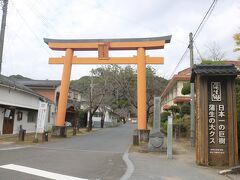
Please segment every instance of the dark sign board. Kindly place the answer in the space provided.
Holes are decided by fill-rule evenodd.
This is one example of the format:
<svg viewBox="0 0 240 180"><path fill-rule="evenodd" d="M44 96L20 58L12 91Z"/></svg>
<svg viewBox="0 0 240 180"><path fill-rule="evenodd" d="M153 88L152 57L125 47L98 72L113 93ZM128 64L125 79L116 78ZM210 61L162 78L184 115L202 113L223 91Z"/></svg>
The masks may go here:
<svg viewBox="0 0 240 180"><path fill-rule="evenodd" d="M221 78L212 78L208 80L208 147L209 165L228 165L228 124L228 120L227 97L227 86L226 81Z"/></svg>

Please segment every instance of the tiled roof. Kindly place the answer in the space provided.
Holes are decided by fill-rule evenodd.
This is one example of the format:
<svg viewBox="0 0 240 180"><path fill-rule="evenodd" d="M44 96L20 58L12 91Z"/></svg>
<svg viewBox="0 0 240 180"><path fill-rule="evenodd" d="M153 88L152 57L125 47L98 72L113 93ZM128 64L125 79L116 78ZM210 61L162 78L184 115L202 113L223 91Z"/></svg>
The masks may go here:
<svg viewBox="0 0 240 180"><path fill-rule="evenodd" d="M26 86L31 87L51 87L55 88L60 85L61 81L57 80L19 80L18 82Z"/></svg>
<svg viewBox="0 0 240 180"><path fill-rule="evenodd" d="M164 98L172 88L177 82L178 81L190 81L190 70L192 69L188 68L186 69L185 69L181 71L176 75L174 75L167 85L162 94L161 95L162 98Z"/></svg>
<svg viewBox="0 0 240 180"><path fill-rule="evenodd" d="M18 82L10 78L3 75L0 75L0 85L19 90L26 92L30 94L31 94L35 95L39 97L41 96L29 88Z"/></svg>
<svg viewBox="0 0 240 180"><path fill-rule="evenodd" d="M210 76L212 75L229 76L237 76L239 73L237 69L234 65L194 65L192 70L191 81L192 82L194 82L196 75L198 74L202 76L206 76L206 75Z"/></svg>
<svg viewBox="0 0 240 180"><path fill-rule="evenodd" d="M189 97L182 96L178 96L174 98L173 103L175 104L185 102L190 102L191 100L191 98Z"/></svg>
<svg viewBox="0 0 240 180"><path fill-rule="evenodd" d="M166 104L163 106L163 110L169 110L170 109L170 105Z"/></svg>
<svg viewBox="0 0 240 180"><path fill-rule="evenodd" d="M190 67L183 70L178 72L178 75L190 75L191 73L191 68Z"/></svg>

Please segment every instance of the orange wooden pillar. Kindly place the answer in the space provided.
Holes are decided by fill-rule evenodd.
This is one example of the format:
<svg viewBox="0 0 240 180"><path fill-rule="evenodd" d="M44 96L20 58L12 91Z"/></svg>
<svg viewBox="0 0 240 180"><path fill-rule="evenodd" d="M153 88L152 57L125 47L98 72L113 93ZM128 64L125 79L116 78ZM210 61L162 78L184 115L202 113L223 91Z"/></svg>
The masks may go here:
<svg viewBox="0 0 240 180"><path fill-rule="evenodd" d="M146 62L145 49L143 48L138 48L137 51L137 102L138 106L137 110L138 118L138 127L139 141L142 142L148 142L149 138L149 131L151 131L147 129L147 125L146 108L146 95L147 97L146 88Z"/></svg>
<svg viewBox="0 0 240 180"><path fill-rule="evenodd" d="M65 54L63 70L62 77L61 85L60 90L60 94L58 106L57 115L55 121L56 121L55 124L57 126L64 126L66 113L67 105L68 93L70 81L71 71L73 54L73 50L71 49L66 49L66 54Z"/></svg>
<svg viewBox="0 0 240 180"><path fill-rule="evenodd" d="M137 53L137 101L138 107L137 111L138 117L138 129L140 130L147 129L146 116L146 66L145 53L145 49L143 48L138 48Z"/></svg>

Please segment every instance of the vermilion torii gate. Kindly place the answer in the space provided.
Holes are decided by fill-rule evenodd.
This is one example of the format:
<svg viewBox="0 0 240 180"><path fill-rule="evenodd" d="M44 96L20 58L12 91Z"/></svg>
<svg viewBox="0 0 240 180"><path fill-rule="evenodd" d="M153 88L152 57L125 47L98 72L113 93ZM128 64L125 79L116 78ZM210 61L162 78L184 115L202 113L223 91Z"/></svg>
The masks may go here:
<svg viewBox="0 0 240 180"><path fill-rule="evenodd" d="M71 70L72 64L137 64L137 97L138 107L137 111L138 119L138 129L140 133L140 140L141 138L141 132L145 132L147 130L146 109L146 64L164 64L164 57L150 57L145 55L145 50L160 49L164 48L165 43L170 43L171 36L164 36L162 37L140 38L118 39L76 39L72 40L52 39L48 39L44 38L44 41L52 50L65 51L65 56L56 58L49 58L49 64L62 64L64 65L63 69L59 100L55 124L58 127L63 127L65 122L66 109L67 105L67 100L70 81ZM129 57L109 57L109 50L137 50L137 56ZM74 56L74 51L98 51L98 57L78 57Z"/></svg>

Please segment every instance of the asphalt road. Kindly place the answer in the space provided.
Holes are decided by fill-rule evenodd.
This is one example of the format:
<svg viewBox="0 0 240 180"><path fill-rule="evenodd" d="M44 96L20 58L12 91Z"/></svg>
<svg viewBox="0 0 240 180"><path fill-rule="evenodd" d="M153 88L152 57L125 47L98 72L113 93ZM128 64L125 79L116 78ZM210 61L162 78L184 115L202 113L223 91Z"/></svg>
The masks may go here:
<svg viewBox="0 0 240 180"><path fill-rule="evenodd" d="M33 146L20 149L4 150L0 150L0 180L30 180L49 179L47 177L54 175L60 177L57 179L78 179L82 178L87 179L120 179L126 170L126 165L122 159L124 153L132 142L133 129L137 126L130 123L129 124L114 128L110 128L101 130L88 135L63 139L56 142ZM24 174L23 171L29 172ZM64 176L72 176L67 178ZM11 170L12 167L15 170ZM50 174L55 173L57 174Z"/></svg>

